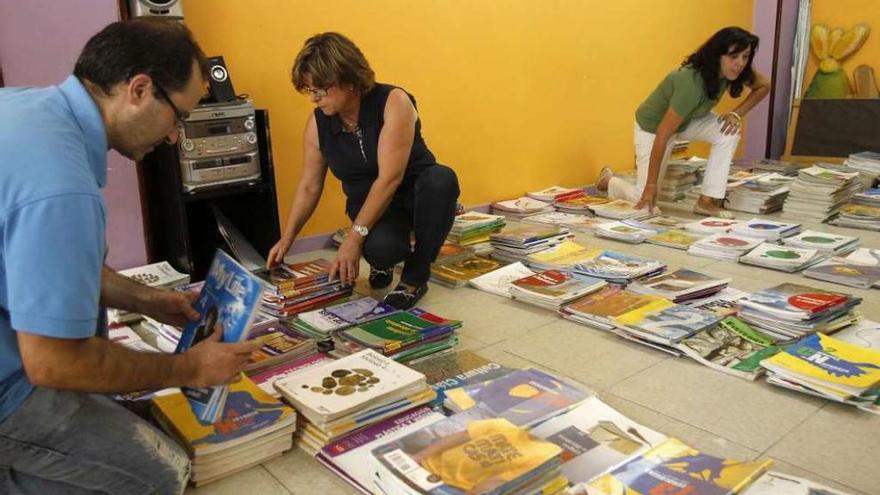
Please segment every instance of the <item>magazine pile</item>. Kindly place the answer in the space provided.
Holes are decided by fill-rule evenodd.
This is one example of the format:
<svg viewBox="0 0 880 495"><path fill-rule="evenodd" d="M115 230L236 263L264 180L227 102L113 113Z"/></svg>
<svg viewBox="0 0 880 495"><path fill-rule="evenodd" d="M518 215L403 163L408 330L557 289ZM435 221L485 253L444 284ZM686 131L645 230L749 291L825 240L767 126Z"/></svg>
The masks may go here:
<svg viewBox="0 0 880 495"><path fill-rule="evenodd" d="M491 234L490 241L494 249L491 257L507 262L523 261L529 255L554 246L562 242L572 235L567 228L556 226L519 223L521 224L509 225L502 230Z"/></svg>
<svg viewBox="0 0 880 495"><path fill-rule="evenodd" d="M267 287L263 300L262 311L272 316L282 319L290 319L299 314L347 297L351 295L352 288L342 285L338 277L334 280L329 280L329 271L332 263L325 259L316 259L308 261L288 264L280 263L268 271L259 273Z"/></svg>
<svg viewBox="0 0 880 495"><path fill-rule="evenodd" d="M154 288L163 289L173 289L190 282L190 278L188 274L178 272L166 261L161 262L139 267L119 271L118 273L135 281ZM107 309L108 321L110 324L119 323L129 323L139 320L142 316L136 313L114 308Z"/></svg>
<svg viewBox="0 0 880 495"><path fill-rule="evenodd" d="M488 241L491 233L499 230L505 226L505 217L500 215L494 215L477 212L466 212L455 217L451 230L447 237L448 242L462 246L466 246L480 243Z"/></svg>
<svg viewBox="0 0 880 495"><path fill-rule="evenodd" d="M842 206L849 201L852 196L861 186L858 172L844 172L816 165L799 171L797 178L790 186L790 192L783 206L783 217L801 222L808 221L820 223L836 215Z"/></svg>
<svg viewBox="0 0 880 495"><path fill-rule="evenodd" d="M548 270L521 278L513 281L510 290L512 298L528 303L556 311L564 304L600 289L608 284L605 280L557 270Z"/></svg>

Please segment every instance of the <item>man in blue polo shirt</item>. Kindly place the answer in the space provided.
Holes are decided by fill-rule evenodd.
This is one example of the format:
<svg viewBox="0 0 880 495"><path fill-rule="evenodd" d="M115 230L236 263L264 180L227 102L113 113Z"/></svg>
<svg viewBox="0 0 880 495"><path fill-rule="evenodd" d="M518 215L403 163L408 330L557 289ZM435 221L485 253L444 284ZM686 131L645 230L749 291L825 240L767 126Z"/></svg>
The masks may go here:
<svg viewBox="0 0 880 495"><path fill-rule="evenodd" d="M161 142L177 140L176 123L195 107L204 89L206 59L187 28L176 22L137 20L111 24L87 42L71 76L59 86L44 88L13 88L0 90L0 410L0 493L181 493L190 470L186 453L154 428L102 394L182 386L205 386L230 382L239 373L259 343L220 344L218 333L184 354L139 353L110 342L104 336L103 306L116 307L148 314L164 322L180 325L197 317L191 296L149 288L122 277L105 267L105 206L101 193L107 177L106 153L109 148L137 161Z"/></svg>

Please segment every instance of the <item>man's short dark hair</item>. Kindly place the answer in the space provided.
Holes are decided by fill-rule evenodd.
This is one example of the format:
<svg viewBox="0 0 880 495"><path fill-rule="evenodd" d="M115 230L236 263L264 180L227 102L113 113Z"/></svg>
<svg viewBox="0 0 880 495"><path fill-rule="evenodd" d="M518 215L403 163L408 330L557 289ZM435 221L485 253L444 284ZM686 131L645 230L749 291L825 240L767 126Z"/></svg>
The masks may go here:
<svg viewBox="0 0 880 495"><path fill-rule="evenodd" d="M183 90L192 76L192 61L198 62L203 78L207 79L208 64L205 56L187 27L179 22L155 18L145 18L112 23L91 38L84 47L75 65L74 75L81 80L86 80L100 87L102 91L109 94L113 86L127 81L137 74L147 74L162 88L170 93Z"/></svg>

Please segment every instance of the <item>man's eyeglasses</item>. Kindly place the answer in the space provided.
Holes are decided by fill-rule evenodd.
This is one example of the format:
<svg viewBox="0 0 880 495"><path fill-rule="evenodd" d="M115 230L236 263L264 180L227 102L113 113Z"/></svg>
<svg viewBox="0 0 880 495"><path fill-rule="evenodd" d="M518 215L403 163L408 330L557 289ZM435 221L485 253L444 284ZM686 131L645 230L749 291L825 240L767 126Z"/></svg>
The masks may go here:
<svg viewBox="0 0 880 495"><path fill-rule="evenodd" d="M167 92L158 84L154 80L154 85L156 89L159 94L168 104L172 109L175 115L176 120L179 125L184 125L185 120L190 116L182 111L174 104Z"/></svg>
<svg viewBox="0 0 880 495"><path fill-rule="evenodd" d="M301 90L302 94L309 96L313 98L322 98L328 95L328 88L310 88L306 87Z"/></svg>

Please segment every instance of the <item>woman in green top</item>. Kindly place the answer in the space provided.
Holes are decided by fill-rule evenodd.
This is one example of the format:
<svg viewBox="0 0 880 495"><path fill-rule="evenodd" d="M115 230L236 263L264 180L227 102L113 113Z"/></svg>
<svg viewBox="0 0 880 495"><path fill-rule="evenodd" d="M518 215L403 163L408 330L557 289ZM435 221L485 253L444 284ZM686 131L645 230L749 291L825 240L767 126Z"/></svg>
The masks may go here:
<svg viewBox="0 0 880 495"><path fill-rule="evenodd" d="M660 180L664 175L671 149L670 140L690 140L705 141L712 144L702 186L702 194L694 207L695 213L733 219L732 214L720 206L725 196L728 173L739 138L742 118L770 92L770 82L752 68L752 61L758 46L758 37L738 27L727 27L717 32L683 63L681 67L669 73L659 85L639 107L636 113L635 136L637 179L636 185L614 177L607 167L602 170L597 185L600 190L607 190L610 197L629 200L639 208L654 210ZM726 89L733 98L739 97L746 85L750 90L749 94L735 110L719 116L711 112Z"/></svg>

